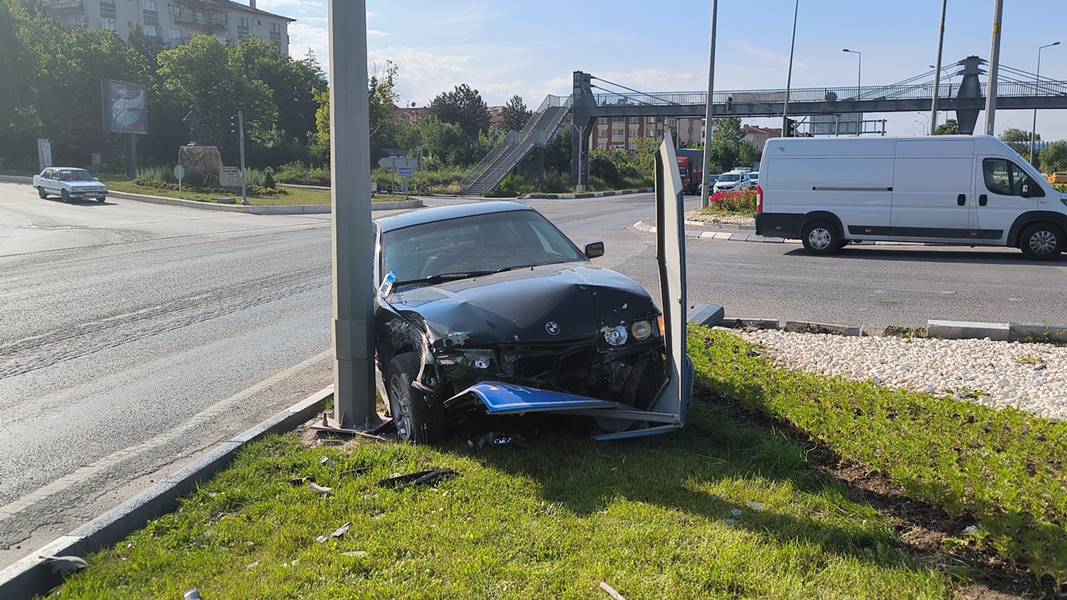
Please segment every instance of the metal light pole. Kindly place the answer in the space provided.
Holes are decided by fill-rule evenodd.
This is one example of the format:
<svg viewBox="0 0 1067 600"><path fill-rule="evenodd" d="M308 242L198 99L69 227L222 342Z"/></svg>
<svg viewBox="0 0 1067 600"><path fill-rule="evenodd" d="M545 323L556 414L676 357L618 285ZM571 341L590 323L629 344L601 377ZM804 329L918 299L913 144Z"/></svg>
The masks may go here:
<svg viewBox="0 0 1067 600"><path fill-rule="evenodd" d="M1038 112L1036 107L1033 112L1033 120L1030 144L1030 161L1031 165L1035 165L1036 132L1037 112ZM1060 45L1058 41L1038 47L1038 51L1037 68L1035 82L1035 98L1039 93L1041 60L1041 54L1043 49Z"/></svg>
<svg viewBox="0 0 1067 600"><path fill-rule="evenodd" d="M329 40L331 141L333 276L334 413L331 426L339 429L358 430L376 427L380 421L375 408L373 300L373 254L371 234L369 121L365 0L329 0Z"/></svg>
<svg viewBox="0 0 1067 600"><path fill-rule="evenodd" d="M842 49L843 52L848 53L856 54L858 57L857 92L856 99L859 102L861 94L862 72L862 52L849 49ZM862 135L862 122L857 124L857 136Z"/></svg>
<svg viewBox="0 0 1067 600"><path fill-rule="evenodd" d="M789 100L791 88L791 78L795 46L796 31L799 6L799 0L796 0L795 4L794 17L791 41L790 54L784 102L783 113L782 133L784 137L789 137L789 121L788 116Z"/></svg>
<svg viewBox="0 0 1067 600"><path fill-rule="evenodd" d="M717 21L717 10L718 0L712 0L712 7L709 60L709 78L707 96L704 138L703 163L701 199L701 208L708 208L710 201L710 187L708 179L711 163L711 144L713 117L714 80L715 68Z"/></svg>
<svg viewBox="0 0 1067 600"><path fill-rule="evenodd" d="M994 0L994 19L991 51L990 55L988 88L986 109L986 135L995 136L995 118L999 69L1003 6L1003 0Z"/></svg>
<svg viewBox="0 0 1067 600"><path fill-rule="evenodd" d="M947 0L942 1L941 22L939 32L939 38L935 70L934 88L933 88L931 112L930 125L930 135L936 135L938 113L938 102L942 63L945 26L947 7Z"/></svg>
<svg viewBox="0 0 1067 600"><path fill-rule="evenodd" d="M248 205L247 196L246 169L243 111L238 110L238 129L239 137L240 159L241 177L242 205Z"/></svg>

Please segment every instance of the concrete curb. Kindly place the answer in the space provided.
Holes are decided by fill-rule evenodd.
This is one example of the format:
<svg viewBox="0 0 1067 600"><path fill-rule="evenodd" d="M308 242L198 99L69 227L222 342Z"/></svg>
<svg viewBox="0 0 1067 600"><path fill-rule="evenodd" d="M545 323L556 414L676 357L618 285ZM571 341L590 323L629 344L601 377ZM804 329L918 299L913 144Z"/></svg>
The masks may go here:
<svg viewBox="0 0 1067 600"><path fill-rule="evenodd" d="M701 304L693 307L689 313L688 323L692 324L701 325L709 327L713 327L718 325L723 322L724 316L724 307L719 305L707 304Z"/></svg>
<svg viewBox="0 0 1067 600"><path fill-rule="evenodd" d="M113 197L156 204L178 206L197 209L260 215L331 214L331 206L327 204L321 205L243 205L214 203L113 191L109 191L109 197ZM420 208L424 206L423 200L413 199L408 201L372 203L372 210L394 210Z"/></svg>
<svg viewBox="0 0 1067 600"><path fill-rule="evenodd" d="M7 183L16 183L33 184L33 177L31 176L0 175L0 182Z"/></svg>
<svg viewBox="0 0 1067 600"><path fill-rule="evenodd" d="M239 451L247 444L270 434L286 432L310 420L320 412L326 399L332 396L334 387L330 386L313 394L302 401L282 410L251 428L220 443L197 460L154 486L126 500L118 506L69 533L60 537L0 571L0 598L7 600L28 599L45 595L63 581L43 559L55 556L84 556L117 543L152 520L175 509L178 499L192 491L200 484L231 464Z"/></svg>
<svg viewBox="0 0 1067 600"><path fill-rule="evenodd" d="M1036 342L1067 343L1067 325L1056 325L1033 323L996 323L938 320L928 320L925 335L930 338L955 340L962 339L983 339L988 338L993 341L1016 342ZM750 328L783 330L787 332L841 335L850 337L857 336L886 337L886 327L876 326L856 326L800 321L780 321L776 319L752 318L726 318L720 320L722 327L738 329Z"/></svg>
<svg viewBox="0 0 1067 600"><path fill-rule="evenodd" d="M622 190L603 192L592 192L565 194L536 194L520 195L515 199L528 200L559 199L574 199L595 198L647 193L655 192L654 188L637 188L639 189Z"/></svg>
<svg viewBox="0 0 1067 600"><path fill-rule="evenodd" d="M981 339L988 338L995 341L1040 342L1067 343L1067 325L1057 325L1030 323L1016 323L1012 322L994 323L938 320L929 320L927 326L927 335L934 338L947 339Z"/></svg>
<svg viewBox="0 0 1067 600"><path fill-rule="evenodd" d="M798 239L786 239L778 237L763 236L752 233L745 233L746 226L734 226L729 229L737 228L738 232L732 233L728 231L701 231L693 229L685 229L685 235L686 239L707 239L731 241L736 241L801 245L802 241ZM882 241L874 242L870 241L851 242L850 246L889 246L906 247L941 246L936 244ZM638 221L631 227L636 230L649 233L656 233L657 229L655 225L648 224L643 221ZM695 225L693 221L685 221L686 225Z"/></svg>

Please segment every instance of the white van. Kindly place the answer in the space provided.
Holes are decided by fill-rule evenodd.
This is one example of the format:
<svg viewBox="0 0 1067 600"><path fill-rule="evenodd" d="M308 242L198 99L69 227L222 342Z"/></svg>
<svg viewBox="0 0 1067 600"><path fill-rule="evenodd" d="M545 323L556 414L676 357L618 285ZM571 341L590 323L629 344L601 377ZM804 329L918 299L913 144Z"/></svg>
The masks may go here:
<svg viewBox="0 0 1067 600"><path fill-rule="evenodd" d="M877 240L1019 247L1028 258L1049 260L1058 256L1067 246L1067 194L1057 191L1025 160L1004 143L992 136L934 136L906 138L775 138L767 141L762 157L755 229L759 235L801 239L806 249L817 254L830 254L854 241Z"/></svg>

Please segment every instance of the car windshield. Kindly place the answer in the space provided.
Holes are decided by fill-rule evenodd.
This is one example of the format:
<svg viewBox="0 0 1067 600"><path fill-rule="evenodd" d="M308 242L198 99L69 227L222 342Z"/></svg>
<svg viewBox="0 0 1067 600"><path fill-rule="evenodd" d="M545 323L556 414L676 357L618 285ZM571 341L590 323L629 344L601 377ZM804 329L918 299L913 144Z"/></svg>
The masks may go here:
<svg viewBox="0 0 1067 600"><path fill-rule="evenodd" d="M724 174L718 178L718 181L727 182L735 182L740 180L740 175L736 174Z"/></svg>
<svg viewBox="0 0 1067 600"><path fill-rule="evenodd" d="M383 273L395 272L398 285L413 284L458 279L524 267L586 260L585 256L551 224L538 213L531 210L518 210L438 221L383 233Z"/></svg>
<svg viewBox="0 0 1067 600"><path fill-rule="evenodd" d="M84 170L69 170L69 171L60 171L60 181L93 181L94 179L88 171Z"/></svg>

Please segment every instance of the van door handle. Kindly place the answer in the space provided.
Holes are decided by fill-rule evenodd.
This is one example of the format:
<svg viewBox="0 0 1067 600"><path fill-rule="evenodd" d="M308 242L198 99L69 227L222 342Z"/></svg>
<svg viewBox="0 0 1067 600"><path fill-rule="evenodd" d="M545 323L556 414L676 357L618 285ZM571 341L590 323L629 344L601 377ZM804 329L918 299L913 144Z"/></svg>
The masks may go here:
<svg viewBox="0 0 1067 600"><path fill-rule="evenodd" d="M979 205L982 206L987 206L988 202L988 198L987 195L983 194L979 196Z"/></svg>
<svg viewBox="0 0 1067 600"><path fill-rule="evenodd" d="M962 206L961 207L966 205L966 195L964 194L960 194L959 196L958 194L957 202L958 206Z"/></svg>

